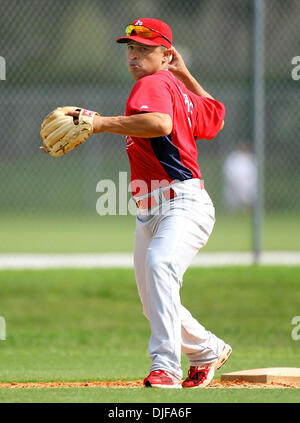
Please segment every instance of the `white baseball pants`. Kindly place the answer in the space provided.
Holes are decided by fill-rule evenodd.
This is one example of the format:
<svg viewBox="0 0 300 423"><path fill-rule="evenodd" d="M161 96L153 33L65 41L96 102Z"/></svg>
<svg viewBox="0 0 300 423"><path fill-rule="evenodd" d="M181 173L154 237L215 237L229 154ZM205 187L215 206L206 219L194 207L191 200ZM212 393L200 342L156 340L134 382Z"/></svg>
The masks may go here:
<svg viewBox="0 0 300 423"><path fill-rule="evenodd" d="M200 248L205 245L212 231L215 220L214 207L210 198L205 189L200 189L200 179L191 179L171 185L177 196L171 200L166 200L149 212L139 209L137 214L135 240L134 262L136 281L145 316L149 319L151 328L151 336L149 344L149 355L152 362L151 371L160 369L168 371L180 379L182 378L181 361L181 352L186 354L191 366L200 366L215 360L221 353L225 342L202 326L181 303L180 296L183 275ZM198 292L194 294L199 296L199 308L201 308L201 284Z"/></svg>

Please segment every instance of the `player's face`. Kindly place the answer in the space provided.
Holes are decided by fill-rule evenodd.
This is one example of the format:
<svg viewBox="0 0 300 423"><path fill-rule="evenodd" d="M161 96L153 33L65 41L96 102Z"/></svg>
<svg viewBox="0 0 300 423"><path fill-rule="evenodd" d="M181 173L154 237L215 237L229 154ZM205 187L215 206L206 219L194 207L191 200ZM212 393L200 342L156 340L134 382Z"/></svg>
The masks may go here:
<svg viewBox="0 0 300 423"><path fill-rule="evenodd" d="M164 53L164 49L160 46L149 46L130 41L127 45L127 51L128 67L131 74L134 79L137 80L143 77L154 73L162 69L167 69L167 59Z"/></svg>

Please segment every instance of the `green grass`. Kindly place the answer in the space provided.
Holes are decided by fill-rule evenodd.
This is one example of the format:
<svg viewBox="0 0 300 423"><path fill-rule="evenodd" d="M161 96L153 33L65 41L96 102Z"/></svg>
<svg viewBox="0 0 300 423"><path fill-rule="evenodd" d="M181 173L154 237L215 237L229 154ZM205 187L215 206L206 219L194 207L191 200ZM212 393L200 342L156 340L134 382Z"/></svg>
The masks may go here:
<svg viewBox="0 0 300 423"><path fill-rule="evenodd" d="M9 271L0 271L1 306L0 315L5 317L7 326L6 341L0 341L0 382L116 380L123 379L128 380L143 379L148 372L150 364L147 349L150 332L148 321L143 315L135 284L133 270L103 269L95 270ZM299 315L300 291L300 268L262 267L247 267L219 268L192 268L187 271L181 293L182 301L202 324L232 345L233 353L225 368L226 372L263 367L300 367L299 354L299 342L294 341L291 336L293 316ZM44 388L35 390L0 389L0 402L299 402L299 389L276 390L220 389L172 392L138 389L70 388L48 389ZM187 360L183 356L182 367L185 374L188 368ZM215 378L219 378L224 368L216 372Z"/></svg>
<svg viewBox="0 0 300 423"><path fill-rule="evenodd" d="M219 389L189 390L169 390L159 391L152 389L136 388L132 389L116 388L111 389L103 388L44 388L38 389L0 389L0 403L8 402L39 403L125 403L223 403L299 403L299 389L279 389Z"/></svg>
<svg viewBox="0 0 300 423"><path fill-rule="evenodd" d="M75 216L71 215L63 216L5 216L0 217L0 253L18 252L45 253L99 252L132 252L134 241L135 220L134 216ZM205 252L216 251L250 251L252 247L252 220L250 215L241 214L234 216L227 216L217 212L215 228L208 243L205 247ZM264 224L264 249L269 250L288 250L293 251L300 250L300 238L294 235L298 230L299 218L296 214L292 215L279 214L281 215L267 215Z"/></svg>

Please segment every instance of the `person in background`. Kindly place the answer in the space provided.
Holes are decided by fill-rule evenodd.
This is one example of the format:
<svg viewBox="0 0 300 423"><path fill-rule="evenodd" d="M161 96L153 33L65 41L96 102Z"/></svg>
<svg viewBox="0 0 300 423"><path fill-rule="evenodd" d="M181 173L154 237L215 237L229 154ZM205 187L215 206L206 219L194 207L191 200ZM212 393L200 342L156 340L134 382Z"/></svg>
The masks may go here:
<svg viewBox="0 0 300 423"><path fill-rule="evenodd" d="M223 193L224 197L224 205L229 212L246 211L251 210L254 206L256 198L256 190L257 170L254 156L247 143L241 142L237 144L236 149L231 152L227 157L224 163L223 169L224 179L224 189Z"/></svg>

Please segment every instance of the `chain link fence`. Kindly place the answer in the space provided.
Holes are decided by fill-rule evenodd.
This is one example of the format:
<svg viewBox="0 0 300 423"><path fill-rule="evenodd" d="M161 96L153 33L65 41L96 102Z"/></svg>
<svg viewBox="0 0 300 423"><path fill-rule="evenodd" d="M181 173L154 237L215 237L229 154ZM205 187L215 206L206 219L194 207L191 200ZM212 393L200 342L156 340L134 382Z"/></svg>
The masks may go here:
<svg viewBox="0 0 300 423"><path fill-rule="evenodd" d="M124 137L110 134L93 135L86 143L72 153L60 158L49 157L40 150L40 124L46 114L57 106L75 105L95 110L104 115L122 115L133 83L127 69L125 46L115 43L116 38L123 35L125 26L136 18L153 17L167 22L172 27L174 45L183 56L191 72L209 93L226 105L225 129L211 142L198 141L199 163L207 189L216 205L217 216L227 216L231 224L242 215L246 217L245 223L251 225L251 208L255 199L255 167L249 165L253 146L253 0L191 0L184 2L177 0L87 0L83 2L76 0L0 0L0 56L5 59L5 80L0 80L0 129L1 133L0 178L0 216L22 216L26 220L26 216L73 215L96 215L96 183L102 179L112 179L117 182L119 172L128 172L129 183L129 166L126 154ZM300 2L296 0L265 0L265 184L264 190L265 224L277 218L282 222L276 237L285 233L285 220L298 222L300 203L299 186L300 134L300 82L292 78L292 58L300 54ZM242 191L249 193L238 201L238 195L232 191L241 187L233 187L232 174L240 183L244 177L248 181ZM282 245L282 250L292 248L287 239ZM247 232L251 248L251 233Z"/></svg>

